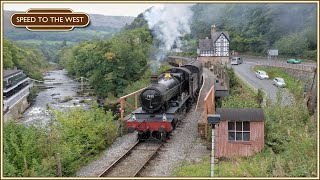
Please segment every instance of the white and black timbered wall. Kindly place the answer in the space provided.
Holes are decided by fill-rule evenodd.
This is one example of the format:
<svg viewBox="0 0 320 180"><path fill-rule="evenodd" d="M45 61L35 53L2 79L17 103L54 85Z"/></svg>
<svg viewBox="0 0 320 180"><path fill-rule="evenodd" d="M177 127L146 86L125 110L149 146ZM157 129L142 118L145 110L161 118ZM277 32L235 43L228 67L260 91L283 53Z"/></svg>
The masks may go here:
<svg viewBox="0 0 320 180"><path fill-rule="evenodd" d="M229 42L225 35L222 32L218 39L214 42L212 42L213 44L213 49L209 50L200 50L200 56L205 57L213 57L217 56L224 57L228 57L229 55Z"/></svg>
<svg viewBox="0 0 320 180"><path fill-rule="evenodd" d="M214 56L229 56L229 42L227 38L226 38L222 33L219 38L216 41L214 46L215 50L214 52Z"/></svg>

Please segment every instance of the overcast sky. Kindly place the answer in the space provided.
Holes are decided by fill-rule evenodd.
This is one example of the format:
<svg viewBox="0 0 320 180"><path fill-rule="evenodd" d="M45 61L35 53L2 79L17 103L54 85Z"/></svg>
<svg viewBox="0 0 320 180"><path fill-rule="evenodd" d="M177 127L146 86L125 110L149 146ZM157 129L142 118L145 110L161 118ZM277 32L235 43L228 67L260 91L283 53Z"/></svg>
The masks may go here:
<svg viewBox="0 0 320 180"><path fill-rule="evenodd" d="M138 3L136 2L131 4L127 3L76 3L78 4L72 3L66 3L62 4L62 3L58 4L48 3L4 3L4 10L19 11L25 11L29 9L30 8L69 8L73 10L75 12L83 12L91 14L101 14L105 15L122 16L133 16L135 17L142 12L149 8L153 6L161 6L161 4L151 3Z"/></svg>

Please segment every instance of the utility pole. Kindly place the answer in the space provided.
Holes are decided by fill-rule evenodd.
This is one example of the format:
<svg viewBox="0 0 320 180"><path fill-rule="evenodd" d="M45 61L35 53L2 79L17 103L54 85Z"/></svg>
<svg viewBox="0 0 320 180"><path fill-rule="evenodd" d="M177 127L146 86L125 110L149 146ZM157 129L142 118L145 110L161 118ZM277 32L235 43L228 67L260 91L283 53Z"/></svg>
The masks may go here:
<svg viewBox="0 0 320 180"><path fill-rule="evenodd" d="M215 147L214 149L215 145L214 146L215 141L214 143L215 137L215 124L212 124L212 133L211 131L212 135L211 136L212 140L212 144L211 159L211 177L214 177L214 165L215 153L214 155L215 151Z"/></svg>
<svg viewBox="0 0 320 180"><path fill-rule="evenodd" d="M208 114L208 120L207 118L209 124L211 125L212 129L211 134L212 132L211 136L212 140L211 145L212 145L211 152L211 177L214 177L214 173L215 159L215 143L218 143L216 142L215 141L215 125L218 124L219 124L220 120L220 115L218 114ZM218 137L219 139L219 134Z"/></svg>

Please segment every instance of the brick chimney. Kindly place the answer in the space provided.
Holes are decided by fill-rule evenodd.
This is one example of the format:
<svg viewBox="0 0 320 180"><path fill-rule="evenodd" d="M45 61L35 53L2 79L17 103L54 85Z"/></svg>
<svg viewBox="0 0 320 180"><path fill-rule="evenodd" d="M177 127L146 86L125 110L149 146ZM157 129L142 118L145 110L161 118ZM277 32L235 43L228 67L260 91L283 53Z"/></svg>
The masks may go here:
<svg viewBox="0 0 320 180"><path fill-rule="evenodd" d="M211 25L211 34L214 34L216 31L216 26L215 25Z"/></svg>

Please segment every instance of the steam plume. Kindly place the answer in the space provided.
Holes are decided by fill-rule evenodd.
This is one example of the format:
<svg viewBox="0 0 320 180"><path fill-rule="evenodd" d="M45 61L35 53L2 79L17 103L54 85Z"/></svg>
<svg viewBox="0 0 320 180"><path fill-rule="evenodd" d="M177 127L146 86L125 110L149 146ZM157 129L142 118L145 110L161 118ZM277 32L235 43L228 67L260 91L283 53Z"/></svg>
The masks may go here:
<svg viewBox="0 0 320 180"><path fill-rule="evenodd" d="M148 23L149 29L151 29L154 36L159 42L157 46L158 49L154 56L157 61L157 63L159 66L161 61L165 58L167 53L172 49L173 45L180 47L181 45L180 38L186 34L190 33L190 23L192 16L192 10L190 9L191 5L173 4L169 4L157 7L153 7L151 10L144 13L144 17Z"/></svg>

